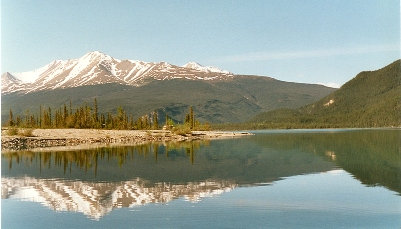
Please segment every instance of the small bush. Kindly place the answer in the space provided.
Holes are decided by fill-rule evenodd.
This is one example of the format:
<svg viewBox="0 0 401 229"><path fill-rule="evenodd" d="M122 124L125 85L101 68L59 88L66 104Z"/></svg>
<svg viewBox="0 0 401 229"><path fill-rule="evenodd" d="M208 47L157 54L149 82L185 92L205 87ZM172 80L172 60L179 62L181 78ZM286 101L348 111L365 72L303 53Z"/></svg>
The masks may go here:
<svg viewBox="0 0 401 229"><path fill-rule="evenodd" d="M176 125L173 129L173 133L179 135L185 136L186 134L190 134L191 132L191 130L189 126L184 124L185 125Z"/></svg>
<svg viewBox="0 0 401 229"><path fill-rule="evenodd" d="M19 134L22 136L29 137L33 137L34 136L33 133L33 129L25 129Z"/></svg>
<svg viewBox="0 0 401 229"><path fill-rule="evenodd" d="M13 136L18 135L19 132L17 128L11 127L10 127L7 132L8 135Z"/></svg>

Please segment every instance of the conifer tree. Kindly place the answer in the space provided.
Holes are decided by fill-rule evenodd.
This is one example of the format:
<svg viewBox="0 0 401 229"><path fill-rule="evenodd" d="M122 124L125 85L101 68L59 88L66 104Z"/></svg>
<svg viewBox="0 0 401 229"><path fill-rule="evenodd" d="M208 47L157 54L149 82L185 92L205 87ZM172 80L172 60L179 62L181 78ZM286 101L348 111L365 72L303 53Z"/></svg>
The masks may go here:
<svg viewBox="0 0 401 229"><path fill-rule="evenodd" d="M155 110L152 115L153 116L152 119L153 117L152 124L152 129L159 129L158 118L158 114Z"/></svg>
<svg viewBox="0 0 401 229"><path fill-rule="evenodd" d="M193 108L191 105L189 114L190 116L190 125L191 129L195 129L194 128L195 121Z"/></svg>
<svg viewBox="0 0 401 229"><path fill-rule="evenodd" d="M101 128L105 128L106 124L106 122L105 115L103 114L100 115L100 120Z"/></svg>
<svg viewBox="0 0 401 229"><path fill-rule="evenodd" d="M107 118L105 122L106 124L106 128L111 129L113 128L113 122L112 124L113 120L113 119L110 113L107 113Z"/></svg>
<svg viewBox="0 0 401 229"><path fill-rule="evenodd" d="M48 111L49 115L48 113L49 117L48 121L49 120L48 126L49 124L49 127L52 127L52 118L51 109L49 106Z"/></svg>
<svg viewBox="0 0 401 229"><path fill-rule="evenodd" d="M66 127L67 123L68 114L67 107L64 103L63 112L63 127Z"/></svg>
<svg viewBox="0 0 401 229"><path fill-rule="evenodd" d="M12 109L10 107L9 116L9 123L8 121L9 125L10 126L14 126L15 123L14 122Z"/></svg>
<svg viewBox="0 0 401 229"><path fill-rule="evenodd" d="M94 102L94 120L96 124L98 121L98 109L97 100L95 97Z"/></svg>
<svg viewBox="0 0 401 229"><path fill-rule="evenodd" d="M42 128L42 105L40 105L39 118L39 127Z"/></svg>
<svg viewBox="0 0 401 229"><path fill-rule="evenodd" d="M143 122L142 121L143 117L139 117L136 122L135 127L136 125L135 129L139 129L137 130L143 129Z"/></svg>
<svg viewBox="0 0 401 229"><path fill-rule="evenodd" d="M22 121L20 116L18 116L16 117L15 126L21 126Z"/></svg>
<svg viewBox="0 0 401 229"><path fill-rule="evenodd" d="M186 114L185 118L184 123L189 125L190 121L190 115L188 114Z"/></svg>
<svg viewBox="0 0 401 229"><path fill-rule="evenodd" d="M69 109L70 115L72 115L72 103L70 98Z"/></svg>
<svg viewBox="0 0 401 229"><path fill-rule="evenodd" d="M142 129L148 129L150 128L150 124L148 115L146 115L142 117L143 120L142 125Z"/></svg>
<svg viewBox="0 0 401 229"><path fill-rule="evenodd" d="M134 121L133 116L131 113L129 119L129 124L128 128L131 129L135 128L134 127Z"/></svg>
<svg viewBox="0 0 401 229"><path fill-rule="evenodd" d="M28 127L30 122L30 112L28 108L25 112L25 119L23 125L24 127Z"/></svg>

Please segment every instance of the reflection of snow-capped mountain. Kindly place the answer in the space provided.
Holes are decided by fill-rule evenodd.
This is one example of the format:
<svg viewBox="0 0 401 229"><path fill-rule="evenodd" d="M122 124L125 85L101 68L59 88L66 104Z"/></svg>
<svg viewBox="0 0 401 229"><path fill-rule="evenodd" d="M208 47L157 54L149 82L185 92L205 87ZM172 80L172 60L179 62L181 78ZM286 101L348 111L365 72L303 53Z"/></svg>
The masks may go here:
<svg viewBox="0 0 401 229"><path fill-rule="evenodd" d="M18 178L6 178L2 177L2 199L19 199L25 201L29 201L38 202L56 211L67 211L80 212L94 219L99 219L116 208L140 206L150 203L165 203L178 198L183 198L189 201L194 202L200 201L201 198L214 196L234 189L237 185L227 181L214 181L192 182L185 184L158 183L154 184L139 178L135 180L121 182L103 183L49 179L39 179L30 177Z"/></svg>

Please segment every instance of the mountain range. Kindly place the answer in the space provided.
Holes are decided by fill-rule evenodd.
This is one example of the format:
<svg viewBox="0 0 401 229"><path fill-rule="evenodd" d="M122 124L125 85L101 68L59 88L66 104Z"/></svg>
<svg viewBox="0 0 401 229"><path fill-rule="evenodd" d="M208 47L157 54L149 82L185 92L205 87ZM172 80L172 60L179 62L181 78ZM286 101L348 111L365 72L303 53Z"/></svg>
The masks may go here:
<svg viewBox="0 0 401 229"><path fill-rule="evenodd" d="M112 83L135 86L140 86L151 80L192 79L190 80L217 80L228 79L234 76L232 73L213 67L206 67L194 62L190 62L182 66L178 66L163 62L155 63L132 60L120 60L98 51L94 51L86 54L78 59L62 60L56 60L38 69L31 71L19 73L6 73L2 75L2 93L5 94L13 92L20 92L27 93L44 90L53 90L59 88L65 88Z"/></svg>
<svg viewBox="0 0 401 229"><path fill-rule="evenodd" d="M193 107L198 120L215 123L244 121L261 112L273 110L279 108L296 108L316 101L334 91L336 89L314 84L310 84L286 82L265 76L239 75L213 67L206 67L194 62L190 62L182 66L178 66L163 62L153 63L149 62L117 59L95 50L77 59L65 60L56 60L45 66L33 71L18 73L11 73L7 72L2 75L2 120L7 120L9 108L16 114L22 114L28 110L37 113L40 105L56 108L71 101L73 105L80 105L84 103L93 103L94 97L98 100L100 112L114 112L119 105L136 117L152 112L157 111L162 119L166 114L178 121L182 121L190 105Z"/></svg>

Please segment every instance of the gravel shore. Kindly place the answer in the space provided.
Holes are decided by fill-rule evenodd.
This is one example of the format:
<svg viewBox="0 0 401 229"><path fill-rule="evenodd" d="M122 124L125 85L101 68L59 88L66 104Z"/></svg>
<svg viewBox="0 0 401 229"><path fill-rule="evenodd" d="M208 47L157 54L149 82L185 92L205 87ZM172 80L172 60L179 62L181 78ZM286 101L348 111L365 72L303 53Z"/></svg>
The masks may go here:
<svg viewBox="0 0 401 229"><path fill-rule="evenodd" d="M23 150L28 149L52 147L101 145L116 144L142 144L148 142L186 141L194 140L209 139L228 138L244 136L252 134L245 132L206 131L194 131L190 134L184 135L178 135L166 130L111 130L89 129L34 129L32 132L32 136L20 136L18 135L10 136L7 129L2 129L1 136L1 150ZM24 129L19 129L19 133L23 133Z"/></svg>

